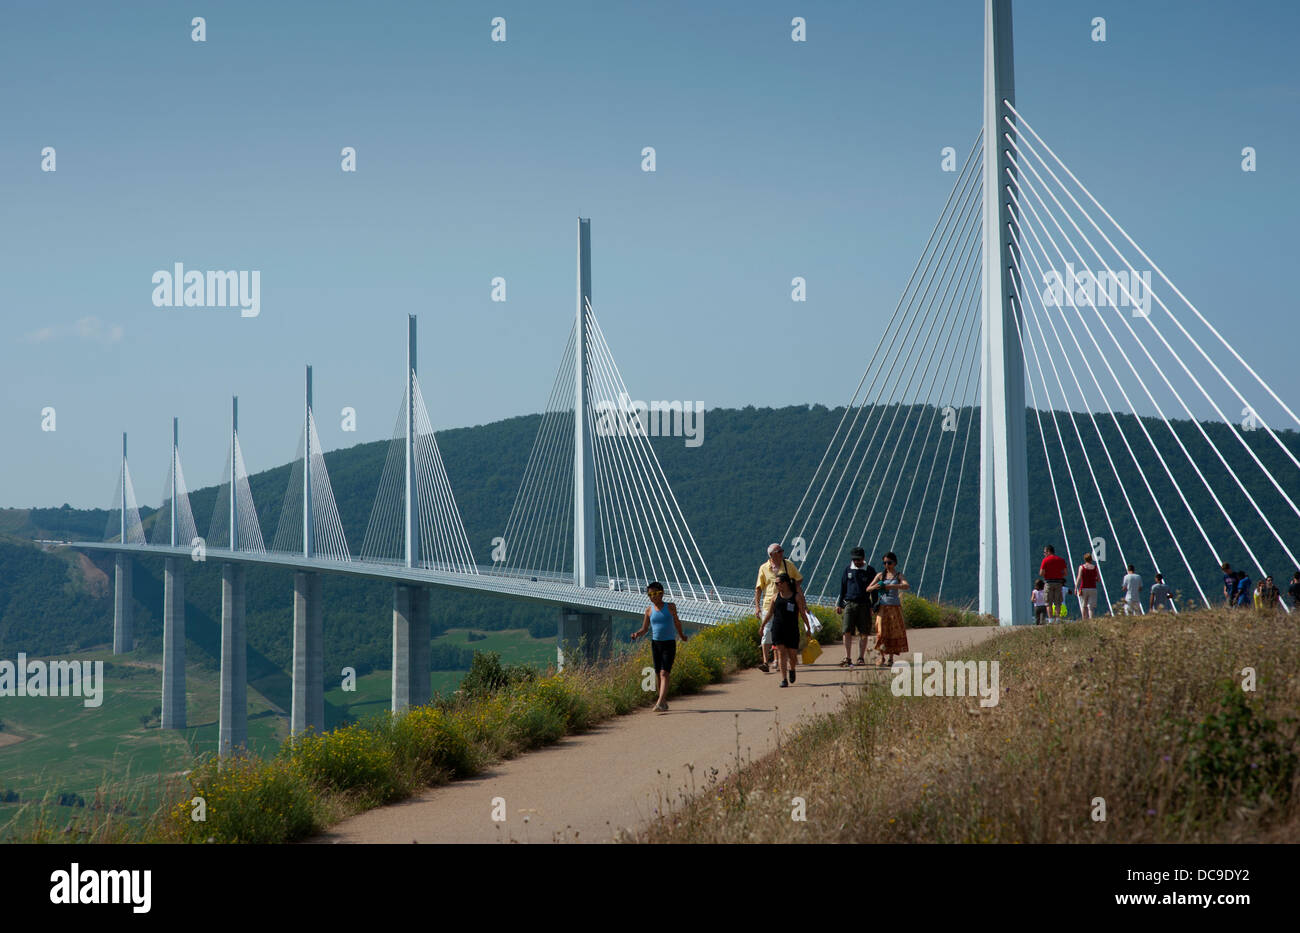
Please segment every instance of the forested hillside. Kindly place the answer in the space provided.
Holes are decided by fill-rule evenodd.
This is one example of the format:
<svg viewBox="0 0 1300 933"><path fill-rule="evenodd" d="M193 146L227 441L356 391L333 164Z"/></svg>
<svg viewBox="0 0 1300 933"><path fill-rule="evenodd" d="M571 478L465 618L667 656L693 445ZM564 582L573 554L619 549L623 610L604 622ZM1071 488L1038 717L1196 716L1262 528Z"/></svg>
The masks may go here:
<svg viewBox="0 0 1300 933"><path fill-rule="evenodd" d="M703 446L687 448L680 437L651 440L717 584L748 588L768 542L781 539L844 410L796 406L781 409L709 410ZM978 410L958 411L958 432L933 431L934 408L900 409L887 438L863 456L859 487L875 465L873 481L891 508L876 518L859 541L875 554L891 547L924 595L934 595L942 573L944 601L961 603L975 599L978 558L978 435L952 463L947 496L921 514L917 506L932 463L942 470L951 445ZM107 511L62 509L0 511L0 593L0 656L58 651L111 639L112 594L94 595L65 553L44 553L17 539L103 537ZM1106 539L1106 580L1117 591L1121 551L1150 579L1149 546L1175 590L1194 597L1195 588L1152 500L1111 424L1097 420L1147 540L1139 532L1092 427L1081 417L1080 429L1110 513L1102 516L1085 458L1067 416L1058 415L1070 462L1053 462L1075 563L1087 545L1068 472L1072 468L1093 536ZM480 563L490 563L491 540L503 531L541 416L534 415L438 433L439 444L472 547ZM327 575L324 580L327 667L386 668L391 657L391 585ZM291 653L291 578L281 569L249 568L247 601L249 678L283 678ZM349 545L359 551L387 452L387 441L331 451L325 457ZM1258 557L1281 582L1295 569L1189 421L1176 425L1180 437ZM436 591L433 600L436 627L527 628L540 637L555 632L555 610L507 600ZM1160 421L1146 425L1222 558L1255 570L1212 499ZM187 574L188 631L194 661L211 664L219 644L219 565L192 565ZM1162 469L1147 478L1202 586L1212 597L1218 593L1217 571L1208 546ZM1037 419L1029 414L1031 535L1035 556L1042 543L1062 544L1056 501L1048 484ZM161 647L161 560L140 559L135 571L136 637L146 646ZM249 478L266 540L273 539L291 467L286 465ZM1262 478L1248 486L1285 540L1300 541L1300 522ZM1245 480L1249 456L1221 425L1204 426ZM218 490L209 486L190 493L199 533L207 533ZM1283 456L1260 431L1247 439L1262 461L1283 476ZM843 560L839 554L829 556L812 581L814 594ZM905 469L902 452L918 420L922 427ZM1120 420L1131 441L1143 437L1131 418ZM1043 415L1051 446L1057 445L1051 417ZM435 664L458 665L464 658L435 656ZM98 566L111 575L111 558L95 557ZM953 507L957 472L963 475L960 497ZM1286 443L1299 450L1296 433L1286 433ZM1147 446L1143 466L1154 462Z"/></svg>

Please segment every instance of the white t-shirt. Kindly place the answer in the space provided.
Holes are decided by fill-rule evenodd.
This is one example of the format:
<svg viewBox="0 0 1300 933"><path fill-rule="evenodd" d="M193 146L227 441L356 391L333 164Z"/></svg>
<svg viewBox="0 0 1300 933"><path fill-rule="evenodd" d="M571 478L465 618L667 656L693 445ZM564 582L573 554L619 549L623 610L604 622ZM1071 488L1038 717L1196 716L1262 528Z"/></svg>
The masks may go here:
<svg viewBox="0 0 1300 933"><path fill-rule="evenodd" d="M1035 589L1032 592L1033 605L1038 607L1047 605L1047 598L1045 590Z"/></svg>
<svg viewBox="0 0 1300 933"><path fill-rule="evenodd" d="M1142 578L1137 573L1129 573L1122 579L1122 588L1126 591L1125 600L1131 602L1139 600L1141 590L1143 586Z"/></svg>

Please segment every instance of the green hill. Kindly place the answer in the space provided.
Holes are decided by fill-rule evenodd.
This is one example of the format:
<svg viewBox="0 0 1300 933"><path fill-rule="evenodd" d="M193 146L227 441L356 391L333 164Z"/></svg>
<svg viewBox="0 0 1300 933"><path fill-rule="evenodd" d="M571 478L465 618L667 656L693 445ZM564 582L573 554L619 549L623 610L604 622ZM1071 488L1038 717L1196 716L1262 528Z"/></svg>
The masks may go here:
<svg viewBox="0 0 1300 933"><path fill-rule="evenodd" d="M795 406L780 409L717 409L708 411L704 445L688 449L679 438L655 438L651 441L717 584L748 588L769 541L780 540L844 409ZM33 549L30 538L102 538L108 512L65 508L0 511L0 586L0 657L58 652L107 642L111 636L111 587L91 585L84 562L69 553ZM503 530L541 417L533 415L439 433L438 441L476 559L490 563L491 540ZM902 408L890 442L904 445L918 419L923 424L908 470L887 469L889 446L865 453L863 478L878 459L877 485L891 508L863 537L863 546L897 550L913 583L924 577L924 595L935 592L952 500L943 500L929 565L920 565L934 508L918 522L916 504L934 458L947 456L947 438L924 428L934 422L934 408ZM325 575L326 670L354 666L360 673L387 668L391 656L391 585ZM291 577L283 569L252 567L248 574L247 614L250 681L275 702L288 703L291 644ZM1090 531L1107 539L1106 577L1114 593L1118 588L1120 546L1150 582L1151 560L1089 423L1079 424L1111 512L1114 534L1102 519L1079 445L1066 421L1061 424L1083 500L1092 513ZM359 550L387 452L387 441L328 452L326 460L344 528L353 551ZM434 591L435 631L454 627L480 630L527 629L538 638L555 633L555 610L511 600ZM942 594L946 602L974 601L978 560L978 443L969 444ZM1178 422L1176 431L1260 558L1282 583L1293 569L1270 535L1190 422ZM1193 583L1111 424L1100 426L1152 549L1175 590L1194 596ZM1234 566L1251 564L1215 505L1160 421L1147 421L1150 430L1211 540ZM195 663L213 665L219 648L219 565L193 564L187 574L187 633ZM1201 582L1212 599L1218 593L1217 566L1166 474L1147 473ZM1031 535L1035 555L1041 543L1061 543L1055 502L1048 487L1036 420L1029 415ZM135 571L136 637L145 650L161 649L161 559L139 559ZM291 466L286 465L249 477L265 538L273 537ZM1300 542L1300 522L1262 478L1249 487L1285 539ZM1223 425L1203 425L1243 477L1259 474ZM200 535L207 532L218 488L208 487L190 493ZM1247 440L1276 475L1286 475L1283 456L1260 431ZM1065 516L1077 552L1085 539L1071 492ZM837 556L812 579L814 595L840 562ZM1136 451L1141 437L1133 418L1120 419ZM915 491L906 522L899 518L918 463ZM463 655L436 652L435 664L460 666ZM1068 492L1064 462L1054 463L1059 485ZM111 558L95 557L94 564L111 576ZM1285 442L1300 451L1298 435L1288 431ZM960 425L979 411L959 411Z"/></svg>

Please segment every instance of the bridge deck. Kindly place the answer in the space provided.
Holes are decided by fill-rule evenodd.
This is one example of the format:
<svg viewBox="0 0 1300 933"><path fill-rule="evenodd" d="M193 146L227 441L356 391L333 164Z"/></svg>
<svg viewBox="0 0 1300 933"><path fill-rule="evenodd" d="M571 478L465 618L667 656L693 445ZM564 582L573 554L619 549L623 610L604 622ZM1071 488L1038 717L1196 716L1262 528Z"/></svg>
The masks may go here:
<svg viewBox="0 0 1300 933"><path fill-rule="evenodd" d="M481 593L563 606L604 611L640 617L648 603L637 583L598 577L596 587L579 587L566 577L554 574L508 574L490 566L479 566L477 574L426 567L408 568L404 564L356 559L345 561L329 558L313 558L282 552L257 552L207 548L204 561L233 562L280 567L292 571L319 571ZM670 586L665 598L676 603L682 621L705 625L719 624L744 615L752 608L752 591L716 587L709 593L673 593ZM192 559L189 546L162 546L80 541L65 544L75 550L111 552L141 556Z"/></svg>

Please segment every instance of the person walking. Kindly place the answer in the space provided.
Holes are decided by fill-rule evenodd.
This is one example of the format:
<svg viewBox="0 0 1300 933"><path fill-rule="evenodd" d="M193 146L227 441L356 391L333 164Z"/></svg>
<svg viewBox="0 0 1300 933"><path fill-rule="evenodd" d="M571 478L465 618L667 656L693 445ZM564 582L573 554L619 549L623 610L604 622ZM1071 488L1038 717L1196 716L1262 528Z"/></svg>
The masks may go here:
<svg viewBox="0 0 1300 933"><path fill-rule="evenodd" d="M770 626L778 664L782 677L779 687L785 687L795 682L801 625L806 631L808 624L797 600L793 580L787 573L778 574L776 596L763 620Z"/></svg>
<svg viewBox="0 0 1300 933"><path fill-rule="evenodd" d="M1280 592L1271 575L1267 575L1258 587L1259 601L1258 608L1271 612L1277 612L1280 608Z"/></svg>
<svg viewBox="0 0 1300 933"><path fill-rule="evenodd" d="M875 576L868 589L879 593L877 608L877 630L876 650L880 653L882 666L891 666L894 656L909 651L901 605L901 592L910 589L910 585L897 569L897 556L891 550L882 557L883 570Z"/></svg>
<svg viewBox="0 0 1300 933"><path fill-rule="evenodd" d="M1068 572L1068 566L1065 560L1055 554L1053 545L1045 545L1043 551L1044 555L1039 569L1039 573L1046 583L1046 593L1049 609L1048 614L1054 617L1060 616L1063 603L1063 589Z"/></svg>
<svg viewBox="0 0 1300 933"><path fill-rule="evenodd" d="M675 603L664 602L664 589L662 583L654 581L647 586L646 593L652 605L645 610L642 627L631 635L633 643L648 631L651 635L652 658L658 682L658 697L654 711L665 712L669 709L666 701L670 674L675 658L677 637L683 642L687 640L678 617Z"/></svg>
<svg viewBox="0 0 1300 933"><path fill-rule="evenodd" d="M1250 608L1253 601L1253 582L1246 571L1235 571L1236 582L1233 591L1235 595L1235 605L1240 608Z"/></svg>
<svg viewBox="0 0 1300 933"><path fill-rule="evenodd" d="M1040 577L1035 583L1035 587L1031 595L1032 603L1034 611L1035 625L1040 625L1044 624L1048 610L1047 594L1045 587L1045 581Z"/></svg>
<svg viewBox="0 0 1300 933"><path fill-rule="evenodd" d="M1172 609L1172 594L1161 573L1155 573L1154 582L1149 592L1149 611L1154 612L1164 612Z"/></svg>
<svg viewBox="0 0 1300 933"><path fill-rule="evenodd" d="M767 549L768 559L759 567L755 589L755 614L760 621L760 644L762 652L761 670L765 673L769 672L769 653L774 645L770 626L764 623L776 594L778 577L782 572L790 576L801 614L806 615L807 611L801 585L802 577L797 568L785 558L782 546L778 543L771 543Z"/></svg>
<svg viewBox="0 0 1300 933"><path fill-rule="evenodd" d="M1300 606L1300 570L1297 570L1294 574L1288 589L1288 594L1291 598L1293 607Z"/></svg>
<svg viewBox="0 0 1300 933"><path fill-rule="evenodd" d="M876 574L876 570L865 562L865 551L861 546L851 549L851 562L844 572L841 581L840 595L835 611L843 617L843 638L845 658L839 665L846 668L852 665L851 646L853 636L857 634L859 641L857 664L864 667L866 663L865 656L877 594L868 591L868 587Z"/></svg>
<svg viewBox="0 0 1300 933"><path fill-rule="evenodd" d="M1093 560L1093 556L1090 552L1083 555L1083 562L1077 570L1075 586L1080 602L1081 618L1090 619L1094 617L1097 603L1097 588L1100 581L1100 573Z"/></svg>
<svg viewBox="0 0 1300 933"><path fill-rule="evenodd" d="M1134 564L1130 563L1127 567L1127 572L1122 581L1121 587L1124 591L1124 615L1141 614L1140 594L1144 584L1141 576L1136 573Z"/></svg>
<svg viewBox="0 0 1300 933"><path fill-rule="evenodd" d="M1236 604L1236 590L1237 575L1231 568L1229 562L1225 562L1220 566L1223 573L1223 592L1226 605L1230 608Z"/></svg>

